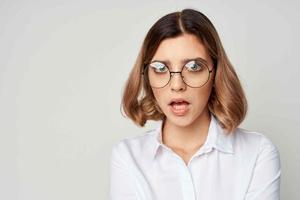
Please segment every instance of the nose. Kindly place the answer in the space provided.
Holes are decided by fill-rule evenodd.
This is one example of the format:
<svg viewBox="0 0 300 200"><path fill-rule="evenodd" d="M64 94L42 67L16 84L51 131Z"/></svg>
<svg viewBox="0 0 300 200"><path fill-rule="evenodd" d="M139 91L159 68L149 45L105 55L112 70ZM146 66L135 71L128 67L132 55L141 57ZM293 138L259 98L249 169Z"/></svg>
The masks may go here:
<svg viewBox="0 0 300 200"><path fill-rule="evenodd" d="M186 85L183 80L183 77L182 77L180 72L172 72L171 75L171 81L170 79L171 88L173 91L177 91L184 90L186 89Z"/></svg>

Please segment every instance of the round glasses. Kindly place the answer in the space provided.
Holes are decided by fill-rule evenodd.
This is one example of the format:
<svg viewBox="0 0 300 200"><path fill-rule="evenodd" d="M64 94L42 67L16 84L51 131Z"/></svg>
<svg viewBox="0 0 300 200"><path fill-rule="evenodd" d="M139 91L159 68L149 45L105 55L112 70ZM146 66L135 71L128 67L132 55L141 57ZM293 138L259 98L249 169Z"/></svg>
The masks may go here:
<svg viewBox="0 0 300 200"><path fill-rule="evenodd" d="M154 61L148 64L145 64L143 73L142 74L146 76L145 78L148 78L149 83L151 87L156 88L162 88L166 86L170 81L171 77L176 73L180 74L182 78L184 83L190 87L194 88L198 88L204 86L208 81L210 77L211 72L212 72L204 61L200 60L190 60L184 65L182 67L181 71L176 72L174 71L170 71L168 66L164 63L159 61Z"/></svg>

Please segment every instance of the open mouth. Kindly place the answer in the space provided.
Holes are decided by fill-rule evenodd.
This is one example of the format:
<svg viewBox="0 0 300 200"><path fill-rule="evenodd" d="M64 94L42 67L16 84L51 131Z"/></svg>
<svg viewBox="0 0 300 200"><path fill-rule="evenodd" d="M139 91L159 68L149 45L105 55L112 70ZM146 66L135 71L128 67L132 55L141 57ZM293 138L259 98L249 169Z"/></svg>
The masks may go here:
<svg viewBox="0 0 300 200"><path fill-rule="evenodd" d="M183 99L175 99L177 100L172 100L169 104L170 108L173 113L174 114L178 116L182 116L186 114L189 109L189 104L191 104L187 101Z"/></svg>

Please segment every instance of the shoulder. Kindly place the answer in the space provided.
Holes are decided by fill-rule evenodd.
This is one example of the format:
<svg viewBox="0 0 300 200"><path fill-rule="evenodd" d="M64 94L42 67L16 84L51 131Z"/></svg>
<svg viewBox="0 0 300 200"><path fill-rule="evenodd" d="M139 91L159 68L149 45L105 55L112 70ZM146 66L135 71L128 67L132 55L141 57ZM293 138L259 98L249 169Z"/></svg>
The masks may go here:
<svg viewBox="0 0 300 200"><path fill-rule="evenodd" d="M241 128L237 128L234 134L235 135L234 137L237 142L251 144L256 144L261 148L277 148L277 147L270 138L266 135L260 132L252 131L245 129Z"/></svg>
<svg viewBox="0 0 300 200"><path fill-rule="evenodd" d="M114 143L113 143L111 151L112 151L112 154L118 154L123 156L124 157L128 157L128 156L132 157L136 155L136 154L140 154L146 150L151 144L153 141L154 137L155 129L150 129L150 130L142 132L141 135L133 136L126 137L118 140Z"/></svg>
<svg viewBox="0 0 300 200"><path fill-rule="evenodd" d="M249 155L255 156L256 158L260 157L269 156L274 156L278 158L279 160L279 153L278 148L270 138L261 132L251 131L241 128L237 128L234 134L234 138L233 143L234 146L237 151L245 153Z"/></svg>

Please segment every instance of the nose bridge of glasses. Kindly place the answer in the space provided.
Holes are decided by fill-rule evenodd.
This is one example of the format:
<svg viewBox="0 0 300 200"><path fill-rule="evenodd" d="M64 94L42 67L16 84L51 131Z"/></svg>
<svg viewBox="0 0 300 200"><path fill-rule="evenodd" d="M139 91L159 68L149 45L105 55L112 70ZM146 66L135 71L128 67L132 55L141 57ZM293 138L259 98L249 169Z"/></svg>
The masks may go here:
<svg viewBox="0 0 300 200"><path fill-rule="evenodd" d="M171 76L173 76L175 74L180 74L181 76L181 71L170 71Z"/></svg>
<svg viewBox="0 0 300 200"><path fill-rule="evenodd" d="M179 80L180 84L185 83L184 81L184 77L182 76L182 72L180 71L173 71L171 72L170 70L170 80L169 81L171 82L174 75L174 74L178 74L179 76L177 81L175 80L174 79L173 82L174 85L174 80L175 82L176 83L178 83Z"/></svg>
<svg viewBox="0 0 300 200"><path fill-rule="evenodd" d="M170 79L173 79L171 78L175 75L173 74L178 74L180 79L181 77L183 80L182 71L170 71Z"/></svg>

